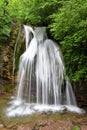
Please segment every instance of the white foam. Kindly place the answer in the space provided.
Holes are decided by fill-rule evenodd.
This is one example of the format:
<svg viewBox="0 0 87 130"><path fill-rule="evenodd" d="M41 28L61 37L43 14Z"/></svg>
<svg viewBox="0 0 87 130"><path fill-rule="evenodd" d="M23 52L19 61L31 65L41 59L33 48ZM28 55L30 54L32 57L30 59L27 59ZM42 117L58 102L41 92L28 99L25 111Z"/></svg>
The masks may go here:
<svg viewBox="0 0 87 130"><path fill-rule="evenodd" d="M53 105L39 104L33 104L35 103L30 104L22 102L18 104L17 101L12 101L17 103L12 103L15 104L11 106L13 107L9 107L6 112L6 114L8 117L23 116L27 115L31 115L35 113L45 113L43 112L47 113L52 112L53 113L57 112L61 112L65 110L76 113L81 114L85 113L85 111L84 110L72 105Z"/></svg>

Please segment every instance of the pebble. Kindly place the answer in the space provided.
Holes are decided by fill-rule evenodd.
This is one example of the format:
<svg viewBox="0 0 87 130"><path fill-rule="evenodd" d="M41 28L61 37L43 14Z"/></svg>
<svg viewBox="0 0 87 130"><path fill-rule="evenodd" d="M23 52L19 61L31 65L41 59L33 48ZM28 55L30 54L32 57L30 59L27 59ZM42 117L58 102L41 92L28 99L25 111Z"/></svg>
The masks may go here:
<svg viewBox="0 0 87 130"><path fill-rule="evenodd" d="M4 125L2 124L0 124L0 128L4 128Z"/></svg>

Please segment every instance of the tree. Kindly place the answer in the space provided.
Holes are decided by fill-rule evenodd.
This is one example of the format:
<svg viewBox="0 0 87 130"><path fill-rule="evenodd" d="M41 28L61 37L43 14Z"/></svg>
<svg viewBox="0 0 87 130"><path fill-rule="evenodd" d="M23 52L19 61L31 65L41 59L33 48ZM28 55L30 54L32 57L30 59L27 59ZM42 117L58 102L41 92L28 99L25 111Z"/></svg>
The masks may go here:
<svg viewBox="0 0 87 130"><path fill-rule="evenodd" d="M8 1L6 0L2 0L0 3L0 41L2 42L6 41L9 37L9 36L11 29L10 24L11 26L11 19L7 9L8 3Z"/></svg>
<svg viewBox="0 0 87 130"><path fill-rule="evenodd" d="M66 68L66 70L73 81L86 80L87 78L87 44L87 0L71 0L63 3L65 5L61 7L58 13L52 14L51 18L53 21L54 22L50 24L50 28L53 35L55 39L59 41L61 45L62 50L64 57Z"/></svg>
<svg viewBox="0 0 87 130"><path fill-rule="evenodd" d="M61 6L61 2L60 1L62 0L31 0L33 1L29 0L25 0L27 1L23 0L22 1L20 0L9 0L9 11L11 14L11 16L14 20L14 18L18 20L20 23L25 24L23 23L28 23L32 24L36 26L37 25L39 26L44 25L48 25L50 21L49 16L55 12L57 12L59 7Z"/></svg>

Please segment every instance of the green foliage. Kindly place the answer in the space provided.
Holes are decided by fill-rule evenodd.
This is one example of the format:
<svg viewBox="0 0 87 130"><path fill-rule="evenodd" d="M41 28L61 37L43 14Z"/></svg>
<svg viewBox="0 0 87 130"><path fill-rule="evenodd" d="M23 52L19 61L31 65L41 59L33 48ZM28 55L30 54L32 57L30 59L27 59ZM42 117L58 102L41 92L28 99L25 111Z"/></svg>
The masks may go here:
<svg viewBox="0 0 87 130"><path fill-rule="evenodd" d="M57 12L59 7L60 5L61 7L61 5L60 1L62 0L31 0L33 1L29 0L25 0L27 1L23 0L22 1L20 0L9 0L9 12L11 12L11 16L14 18L15 18L20 22L24 24L25 23L29 23L36 26L38 25L39 26L43 25L42 26L45 24L45 25L49 24L47 23L50 22L49 17L52 13L53 15L53 12Z"/></svg>
<svg viewBox="0 0 87 130"><path fill-rule="evenodd" d="M87 79L87 56L86 58L87 52L87 0L70 0L66 2L64 2L64 6L61 7L63 8L60 8L58 13L55 13L50 16L50 17L53 21L53 23L51 23L49 27L50 27L52 34L56 40L58 40L60 42L62 50L64 57L66 68L66 70L73 81L77 81Z"/></svg>
<svg viewBox="0 0 87 130"><path fill-rule="evenodd" d="M80 130L80 127L78 126L74 126L73 130Z"/></svg>
<svg viewBox="0 0 87 130"><path fill-rule="evenodd" d="M7 93L8 93L12 92L13 88L13 86L11 85L7 85L9 86L5 86L3 91Z"/></svg>
<svg viewBox="0 0 87 130"><path fill-rule="evenodd" d="M10 17L7 9L8 3L8 1L6 0L2 0L0 3L0 41L4 41L8 39L11 29L10 26L11 22L11 18Z"/></svg>
<svg viewBox="0 0 87 130"><path fill-rule="evenodd" d="M9 12L11 12L11 17L14 19L18 20L19 22L25 24L23 23L37 24L40 22L40 16L36 14L38 14L38 6L37 8L38 4L37 2L36 4L36 0L31 0L33 1L29 0L25 0L27 1L23 0L22 1L20 0L13 0L9 1Z"/></svg>

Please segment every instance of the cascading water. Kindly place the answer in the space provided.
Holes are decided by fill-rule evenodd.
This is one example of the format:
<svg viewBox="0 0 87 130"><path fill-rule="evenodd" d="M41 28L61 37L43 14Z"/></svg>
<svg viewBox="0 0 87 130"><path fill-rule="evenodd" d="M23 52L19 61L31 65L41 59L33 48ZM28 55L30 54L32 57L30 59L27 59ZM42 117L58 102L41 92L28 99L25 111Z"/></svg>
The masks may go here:
<svg viewBox="0 0 87 130"><path fill-rule="evenodd" d="M19 116L31 114L37 112L44 112L53 111L53 112L62 110L67 109L67 110L79 113L83 112L82 111L79 107L78 109L71 85L67 76L65 73L64 67L62 59L62 56L59 48L56 44L56 43L51 40L47 38L46 29L45 27L37 27L34 31L31 27L24 25L25 34L26 44L26 48L25 52L21 55L20 60L19 68L18 81L18 91L17 96L12 102L11 101L12 105L7 111L7 115L10 116L14 116L19 115Z"/></svg>

